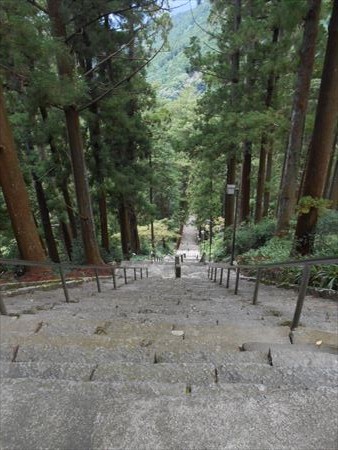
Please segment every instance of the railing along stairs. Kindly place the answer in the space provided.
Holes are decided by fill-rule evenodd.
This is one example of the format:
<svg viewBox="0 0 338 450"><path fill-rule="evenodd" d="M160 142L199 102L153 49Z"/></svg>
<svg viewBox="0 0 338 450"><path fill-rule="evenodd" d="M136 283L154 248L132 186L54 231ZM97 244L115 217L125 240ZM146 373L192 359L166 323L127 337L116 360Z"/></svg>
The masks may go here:
<svg viewBox="0 0 338 450"><path fill-rule="evenodd" d="M299 287L298 297L292 322L290 327L292 332L298 327L303 305L307 290L310 278L310 271L312 266L319 265L324 265L338 264L338 257L330 257L328 258L319 258L303 260L292 260L280 262L251 265L240 264L236 265L232 265L225 263L209 263L208 268L208 278L214 282L217 282L217 275L219 272L219 284L222 285L224 272L226 269L227 273L226 288L229 288L230 278L230 273L232 270L236 273L234 294L238 294L240 275L241 270L254 271L256 272L256 279L252 304L256 305L257 303L259 288L263 272L272 269L284 267L291 267L302 266L302 274Z"/></svg>
<svg viewBox="0 0 338 450"><path fill-rule="evenodd" d="M18 259L8 259L0 258L0 265L11 266L36 267L44 267L58 274L60 279L64 294L66 303L70 302L70 298L66 280L66 271L69 270L79 269L85 271L89 270L94 271L98 293L102 292L100 280L100 272L106 274L110 272L113 280L113 288L117 290L117 284L116 279L118 270L123 272L124 284L128 284L128 272L132 272L131 276L136 282L137 278L137 274L139 271L139 278L143 280L144 272L147 279L149 275L148 265L143 264L129 264L128 260L118 264L94 265L78 265L70 263L55 263L47 261L37 262L39 261L30 261ZM0 293L0 314L6 315L7 313L5 305L1 296L1 290Z"/></svg>

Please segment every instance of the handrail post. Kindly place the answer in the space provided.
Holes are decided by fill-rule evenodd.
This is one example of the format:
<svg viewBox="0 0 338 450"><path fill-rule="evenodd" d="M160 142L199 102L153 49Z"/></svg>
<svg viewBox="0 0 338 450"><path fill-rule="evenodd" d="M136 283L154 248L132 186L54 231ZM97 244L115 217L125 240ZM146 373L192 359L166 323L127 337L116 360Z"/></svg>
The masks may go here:
<svg viewBox="0 0 338 450"><path fill-rule="evenodd" d="M211 273L210 280L212 281L213 280L214 272L214 267L211 267Z"/></svg>
<svg viewBox="0 0 338 450"><path fill-rule="evenodd" d="M141 266L140 271L140 278L143 279L143 269Z"/></svg>
<svg viewBox="0 0 338 450"><path fill-rule="evenodd" d="M230 270L232 269L228 268L227 273L227 274L226 288L229 288L230 272Z"/></svg>
<svg viewBox="0 0 338 450"><path fill-rule="evenodd" d="M115 268L112 269L113 284L113 288L116 289L117 289L116 280Z"/></svg>
<svg viewBox="0 0 338 450"><path fill-rule="evenodd" d="M291 331L292 331L298 327L301 314L304 301L310 277L310 265L306 264L305 264L303 268L301 283L298 296L296 307L293 319L291 326Z"/></svg>
<svg viewBox="0 0 338 450"><path fill-rule="evenodd" d="M134 279L136 282L137 278L136 267L134 267Z"/></svg>
<svg viewBox="0 0 338 450"><path fill-rule="evenodd" d="M216 282L217 278L217 266L215 269L214 277L213 281Z"/></svg>
<svg viewBox="0 0 338 450"><path fill-rule="evenodd" d="M148 266L147 268L146 266L146 278L150 277L149 276Z"/></svg>
<svg viewBox="0 0 338 450"><path fill-rule="evenodd" d="M62 285L66 301L66 303L69 303L69 296L67 287L64 275L63 269L61 263L59 266L59 271Z"/></svg>
<svg viewBox="0 0 338 450"><path fill-rule="evenodd" d="M210 272L211 268L209 264L208 269L208 280L210 277Z"/></svg>
<svg viewBox="0 0 338 450"><path fill-rule="evenodd" d="M97 288L98 292L101 293L101 287L98 273L98 269L96 267L95 269L95 273Z"/></svg>
<svg viewBox="0 0 338 450"><path fill-rule="evenodd" d="M240 268L237 267L236 270L236 276L235 289L234 294L237 295L238 293L239 280L240 272Z"/></svg>
<svg viewBox="0 0 338 450"><path fill-rule="evenodd" d="M257 303L258 293L261 277L262 268L261 270L260 267L257 271L257 273L255 287L253 299L253 303L251 304L256 305Z"/></svg>
<svg viewBox="0 0 338 450"><path fill-rule="evenodd" d="M127 283L127 270L124 266L123 271L124 269L124 279L126 285Z"/></svg>
<svg viewBox="0 0 338 450"><path fill-rule="evenodd" d="M221 267L220 277L219 284L221 285L222 284L223 276L224 269L222 268Z"/></svg>
<svg viewBox="0 0 338 450"><path fill-rule="evenodd" d="M0 314L2 315L6 315L8 314L6 308L5 304L2 297L1 292L0 295Z"/></svg>

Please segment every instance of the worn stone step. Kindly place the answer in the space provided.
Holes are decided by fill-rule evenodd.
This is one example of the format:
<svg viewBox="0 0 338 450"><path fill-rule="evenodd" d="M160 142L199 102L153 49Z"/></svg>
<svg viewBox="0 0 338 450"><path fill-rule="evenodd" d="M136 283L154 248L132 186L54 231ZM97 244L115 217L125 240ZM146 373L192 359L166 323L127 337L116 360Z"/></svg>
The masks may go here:
<svg viewBox="0 0 338 450"><path fill-rule="evenodd" d="M188 393L173 391L178 385L166 385L171 394L167 395L160 390L156 392L157 386L138 386L134 392L130 386L130 390L121 392L119 384L104 383L34 380L3 380L1 392L2 409L0 447L5 450L43 450L65 449L80 450L124 449L129 450L163 449L167 450L188 449L225 449L229 448L248 449L335 449L337 441L337 390L328 388L301 390L260 390L255 386L236 386L236 391L231 384L224 391L210 397L205 390Z"/></svg>
<svg viewBox="0 0 338 450"><path fill-rule="evenodd" d="M175 346L148 346L146 341L141 345L130 344L129 347L126 343L116 346L110 345L109 341L106 341L106 346L102 346L103 340L98 335L97 339L92 339L86 342L86 345L81 345L81 339L78 340L78 345L68 343L60 338L56 340L50 340L48 344L41 344L35 343L31 344L23 342L20 346L13 344L0 344L0 360L9 362L14 360L16 362L48 362L61 363L65 362L88 363L100 364L109 362L124 361L144 363L148 363L152 364L156 361L160 363L206 363L219 364L227 362L236 362L257 363L266 364L268 361L267 354L260 352L250 352L230 351L220 348L209 348L206 350L196 348L193 352L189 347Z"/></svg>
<svg viewBox="0 0 338 450"><path fill-rule="evenodd" d="M336 328L333 332L307 327L306 328L302 327L297 328L296 330L292 332L292 339L295 344L314 344L317 342L321 342L320 346L328 346L336 349L337 354L338 352L338 336L337 321L336 324Z"/></svg>
<svg viewBox="0 0 338 450"><path fill-rule="evenodd" d="M232 364L224 364L218 368L218 377L221 382L244 383L257 383L269 386L300 386L306 388L326 386L338 387L338 368L302 367L290 367L261 365L239 364L234 363Z"/></svg>
<svg viewBox="0 0 338 450"><path fill-rule="evenodd" d="M27 325L28 335L17 336L15 332L11 333L2 332L2 342L26 347L36 345L50 345L62 347L70 345L81 346L85 348L102 347L111 348L124 347L132 349L140 347L147 347L157 351L194 351L199 349L203 351L237 351L242 343L247 339L268 339L273 343L289 343L288 333L289 329L285 327L276 328L263 326L262 324L255 326L243 323L239 326L234 323L228 323L210 326L206 324L195 326L187 324L181 329L173 323L158 323L154 324L110 321L100 322L94 327L95 323L85 323L78 319L73 321L51 321L49 325L42 326L38 333L31 333L38 326L39 321L31 323L27 321L23 323ZM182 335L176 336L174 331L182 331ZM15 325L20 326L20 318Z"/></svg>
<svg viewBox="0 0 338 450"><path fill-rule="evenodd" d="M211 384L215 382L215 367L211 364L204 363L158 364L151 364L123 363L119 362L111 363L98 364L31 362L25 362L23 363L2 363L0 369L0 378L34 378L56 380L91 381L118 382L128 383L132 382L169 383Z"/></svg>
<svg viewBox="0 0 338 450"><path fill-rule="evenodd" d="M55 380L92 381L129 382L182 383L199 384L212 384L218 382L217 368L216 365L210 362L189 362L161 363L153 364L125 362L103 363L98 364L92 363L82 363L78 362L59 363L43 361L27 362L10 362L2 361L0 368L0 378L35 378ZM251 365L268 363L257 360L250 363ZM239 365L240 361L234 358L231 360ZM227 359L223 359L223 364ZM226 363L230 363L230 359Z"/></svg>
<svg viewBox="0 0 338 450"><path fill-rule="evenodd" d="M242 351L256 351L269 352L269 350L280 351L286 350L292 352L304 352L325 353L336 355L338 354L338 348L328 345L323 344L319 345L313 344L291 344L291 342L287 344L281 343L259 342L247 342L241 345Z"/></svg>
<svg viewBox="0 0 338 450"><path fill-rule="evenodd" d="M244 352L260 351L268 355L270 361L275 366L293 366L316 367L325 367L338 368L338 358L337 349L334 347L326 345L300 344L275 344L256 342L250 342L242 345Z"/></svg>

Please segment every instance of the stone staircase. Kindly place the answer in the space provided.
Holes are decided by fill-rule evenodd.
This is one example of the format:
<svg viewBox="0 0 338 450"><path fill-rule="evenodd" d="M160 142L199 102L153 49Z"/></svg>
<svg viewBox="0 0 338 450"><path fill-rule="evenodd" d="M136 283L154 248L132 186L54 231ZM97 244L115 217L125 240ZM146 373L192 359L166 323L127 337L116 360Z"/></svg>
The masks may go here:
<svg viewBox="0 0 338 450"><path fill-rule="evenodd" d="M322 299L308 300L309 307L313 308L313 324L305 312L306 322L295 335L291 345L288 327L280 324L292 313L290 294L275 289L274 310L271 309L271 287L262 287L262 297L265 301L253 307L248 294L253 285L243 281L239 296L208 280L206 268L195 263L182 264L182 279L174 279L173 263L153 263L149 271L150 278L131 282L114 292L111 279L102 280L102 294L95 293L95 283L89 283L71 288L72 303L63 304L62 291L38 292L5 299L12 316L1 316L0 374L1 378L1 418L0 449L5 450L80 450L145 449L149 450L278 449L336 449L338 421L338 370L335 304ZM330 312L330 321L319 327L320 307ZM284 299L279 309L280 298Z"/></svg>

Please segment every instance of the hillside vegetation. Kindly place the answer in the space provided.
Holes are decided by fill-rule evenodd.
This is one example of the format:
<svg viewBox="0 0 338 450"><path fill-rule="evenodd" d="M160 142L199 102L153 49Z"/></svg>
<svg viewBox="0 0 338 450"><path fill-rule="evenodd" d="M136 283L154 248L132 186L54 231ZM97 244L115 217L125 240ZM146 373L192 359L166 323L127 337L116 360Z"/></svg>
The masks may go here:
<svg viewBox="0 0 338 450"><path fill-rule="evenodd" d="M168 40L168 47L158 55L149 67L147 76L148 80L153 86L159 96L172 99L176 98L183 89L191 84L202 90L203 85L199 74L189 72L189 63L188 59L184 53L185 48L189 43L191 37L198 36L202 42L207 40L208 36L204 29L208 29L208 18L210 7L208 2L204 2L192 9L176 14L172 16L172 28L169 33Z"/></svg>

